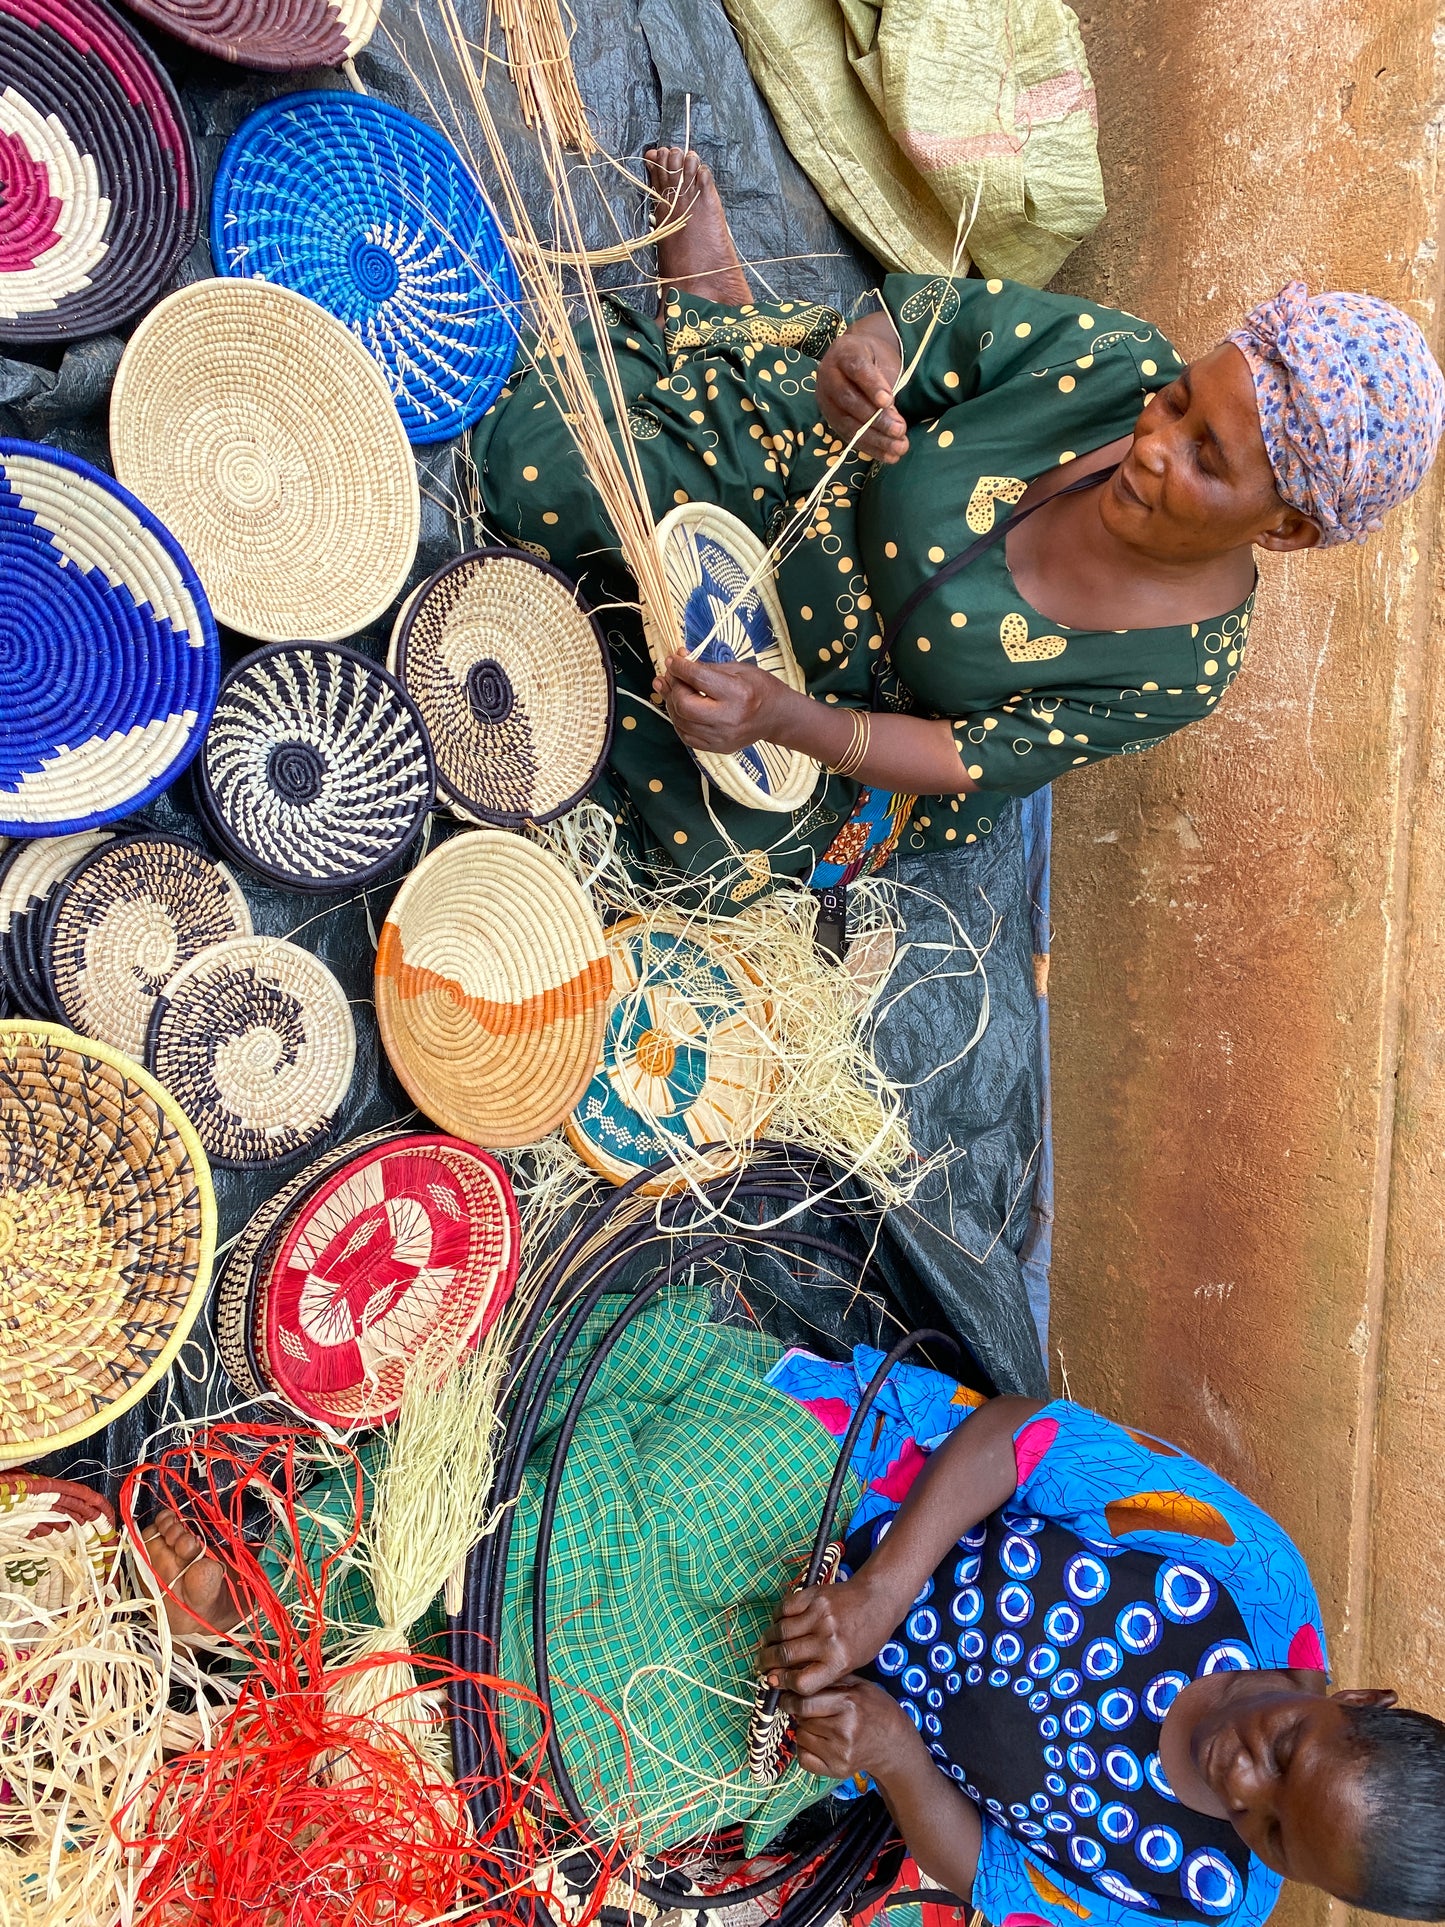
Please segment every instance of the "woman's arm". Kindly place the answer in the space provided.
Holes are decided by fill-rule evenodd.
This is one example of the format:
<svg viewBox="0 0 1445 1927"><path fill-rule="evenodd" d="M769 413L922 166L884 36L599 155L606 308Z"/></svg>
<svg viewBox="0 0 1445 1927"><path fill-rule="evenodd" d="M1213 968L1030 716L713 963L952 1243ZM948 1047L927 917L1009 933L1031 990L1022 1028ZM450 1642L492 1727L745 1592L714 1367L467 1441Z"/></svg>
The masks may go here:
<svg viewBox="0 0 1445 1927"><path fill-rule="evenodd" d="M836 1680L872 1660L904 1617L950 1545L1009 1500L1018 1485L1013 1434L1043 1406L1041 1401L1009 1396L992 1399L966 1420L930 1458L880 1544L851 1580L789 1595L765 1638L761 1659L769 1683L803 1696L817 1695Z"/></svg>
<svg viewBox="0 0 1445 1927"><path fill-rule="evenodd" d="M677 655L654 684L682 741L691 749L730 753L760 740L803 752L828 767L844 760L853 741L853 710L821 703L789 688L780 678L750 665L704 663ZM963 765L948 721L882 714L869 714L869 753L851 775L879 790L926 796L969 793L980 786Z"/></svg>
<svg viewBox="0 0 1445 1927"><path fill-rule="evenodd" d="M840 1681L834 1690L809 1698L783 1700L797 1736L799 1762L806 1770L830 1779L846 1779L859 1772L871 1775L920 1869L965 1903L970 1897L982 1842L981 1818L976 1807L939 1769L916 1729L896 1703L878 1686L851 1678Z"/></svg>

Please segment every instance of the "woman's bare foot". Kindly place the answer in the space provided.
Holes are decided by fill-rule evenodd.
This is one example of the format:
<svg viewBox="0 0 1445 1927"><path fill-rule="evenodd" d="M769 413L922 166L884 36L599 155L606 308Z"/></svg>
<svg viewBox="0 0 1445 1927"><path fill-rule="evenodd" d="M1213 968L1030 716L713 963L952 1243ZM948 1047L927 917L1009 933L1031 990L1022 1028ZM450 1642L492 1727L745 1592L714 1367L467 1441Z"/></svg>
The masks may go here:
<svg viewBox="0 0 1445 1927"><path fill-rule="evenodd" d="M206 1552L203 1541L189 1530L172 1510L161 1510L144 1536L146 1556L163 1589L162 1598L171 1631L180 1636L225 1633L235 1628L245 1616L225 1567Z"/></svg>
<svg viewBox="0 0 1445 1927"><path fill-rule="evenodd" d="M659 197L654 210L654 225L667 225L680 216L686 216L686 225L679 232L658 241L658 278L664 289L673 286L723 305L739 306L751 302L752 293L740 263L711 171L695 152L672 147L647 149L644 158L652 187Z"/></svg>

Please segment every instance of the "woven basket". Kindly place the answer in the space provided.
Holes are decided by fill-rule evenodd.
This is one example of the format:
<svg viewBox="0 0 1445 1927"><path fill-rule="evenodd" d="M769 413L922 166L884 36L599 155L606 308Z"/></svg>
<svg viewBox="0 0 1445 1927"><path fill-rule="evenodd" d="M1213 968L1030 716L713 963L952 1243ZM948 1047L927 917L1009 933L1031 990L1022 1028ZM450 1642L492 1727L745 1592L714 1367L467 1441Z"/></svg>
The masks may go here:
<svg viewBox="0 0 1445 1927"><path fill-rule="evenodd" d="M91 1587L105 1587L115 1576L120 1545L116 1512L101 1494L77 1483L14 1469L0 1474L0 1622L14 1638L24 1639L27 1629L37 1630L43 1616L63 1611L85 1581L62 1561L47 1556L53 1545L64 1544L72 1557L78 1552L89 1568Z"/></svg>
<svg viewBox="0 0 1445 1927"><path fill-rule="evenodd" d="M473 176L445 137L389 102L345 91L290 94L263 106L244 123L223 154L211 203L211 255L224 276L253 276L304 294L346 325L380 365L412 443L433 443L460 434L485 412L511 372L519 340L521 287L498 226Z"/></svg>
<svg viewBox="0 0 1445 1927"><path fill-rule="evenodd" d="M185 287L153 308L130 338L111 393L110 438L117 473L175 530L205 583L218 620L248 636L275 642L301 636L327 642L351 635L382 614L402 589L417 547L420 496L414 460L382 372L348 328L301 295L254 280L211 280Z"/></svg>
<svg viewBox="0 0 1445 1927"><path fill-rule="evenodd" d="M195 573L173 537L137 499L90 465L52 448L0 438L0 634L6 635L4 700L0 707L0 835L53 835L112 821L149 800L177 776L194 753L212 711L219 672L219 650L213 618Z"/></svg>
<svg viewBox="0 0 1445 1927"><path fill-rule="evenodd" d="M355 1034L350 1007L340 984L316 957L292 943L270 936L235 938L201 952L173 976L155 1003L147 1038L146 1062L184 1107L214 1163L225 1168L270 1163L303 1153L325 1136L349 1090L355 1059Z"/></svg>
<svg viewBox="0 0 1445 1927"><path fill-rule="evenodd" d="M128 320L157 298L195 240L197 221L196 161L189 131L169 76L131 27L100 0L0 0L0 177L8 183L0 195L0 346L93 336Z"/></svg>
<svg viewBox="0 0 1445 1927"><path fill-rule="evenodd" d="M566 1125L568 1139L590 1165L619 1185L649 1166L668 1159L678 1167L676 1175L649 1181L643 1190L663 1193L685 1182L699 1183L738 1166L746 1157L746 1143L763 1132L773 1109L777 1059L768 1046L773 1030L770 1001L745 962L703 928L666 919L629 917L607 930L614 996L599 1067ZM693 1147L722 1141L739 1147L699 1157Z"/></svg>
<svg viewBox="0 0 1445 1927"><path fill-rule="evenodd" d="M517 835L488 829L456 836L432 852L405 880L383 925L375 966L375 1001L384 1048L401 1082L421 1110L446 1130L475 1143L504 1148L531 1144L561 1123L576 1104L595 1067L606 1022L611 976L603 931L587 896L557 860Z"/></svg>
<svg viewBox="0 0 1445 1927"><path fill-rule="evenodd" d="M408 1136L350 1158L293 1210L266 1270L253 1313L261 1373L289 1405L305 1417L340 1428L384 1424L396 1415L408 1366L422 1353L442 1373L484 1332L510 1296L519 1260L518 1211L502 1167L474 1146L440 1136Z"/></svg>
<svg viewBox="0 0 1445 1927"><path fill-rule="evenodd" d="M230 937L251 935L249 908L230 873L196 845L159 834L117 838L82 859L53 893L44 918L42 966L52 1005L62 1020L79 1033L110 1044L136 1059L143 1058L154 1002L176 971L205 949Z"/></svg>
<svg viewBox="0 0 1445 1927"><path fill-rule="evenodd" d="M611 745L614 684L606 641L588 606L567 578L549 565L513 549L471 551L439 570L404 604L395 627L389 660L426 719L437 761L438 792L462 819L507 827L546 822L570 809L595 782Z"/></svg>
<svg viewBox="0 0 1445 1927"><path fill-rule="evenodd" d="M168 1371L207 1295L215 1238L215 1205L205 1151L181 1108L145 1071L109 1048L77 1037L57 1025L0 1024L0 1138L7 1152L0 1174L0 1463L71 1445L103 1428L142 1398Z"/></svg>
<svg viewBox="0 0 1445 1927"><path fill-rule="evenodd" d="M667 580L689 654L702 661L751 664L777 675L794 691L805 692L805 680L794 655L767 551L752 531L727 511L709 503L689 502L672 509L658 526L657 537ZM817 784L819 765L813 758L775 745L759 742L735 753L693 752L696 762L725 795L746 807L788 814L806 804Z"/></svg>
<svg viewBox="0 0 1445 1927"><path fill-rule="evenodd" d="M283 888L322 891L366 883L393 865L417 836L435 797L432 750L417 706L388 671L348 648L301 643L264 648L241 661L223 681L212 723L194 773L197 802L217 842L247 868Z"/></svg>
<svg viewBox="0 0 1445 1927"><path fill-rule="evenodd" d="M115 840L112 831L93 831L14 844L0 860L0 968L10 1000L19 1014L45 1019L55 1017L37 937L42 933L47 912L57 887L89 853Z"/></svg>
<svg viewBox="0 0 1445 1927"><path fill-rule="evenodd" d="M131 10L185 43L220 59L263 71L288 73L339 65L367 45L376 27L382 0L126 0Z"/></svg>

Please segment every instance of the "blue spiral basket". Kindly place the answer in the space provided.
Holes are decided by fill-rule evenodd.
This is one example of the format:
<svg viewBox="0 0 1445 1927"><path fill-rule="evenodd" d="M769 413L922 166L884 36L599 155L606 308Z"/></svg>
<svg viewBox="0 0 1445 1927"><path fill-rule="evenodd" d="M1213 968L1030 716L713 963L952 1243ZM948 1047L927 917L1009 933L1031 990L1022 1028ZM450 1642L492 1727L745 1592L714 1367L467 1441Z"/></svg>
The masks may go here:
<svg viewBox="0 0 1445 1927"><path fill-rule="evenodd" d="M115 821L143 804L174 780L197 750L214 708L219 674L219 643L205 592L176 540L135 496L88 463L49 447L0 437L0 836L56 836Z"/></svg>
<svg viewBox="0 0 1445 1927"><path fill-rule="evenodd" d="M511 371L517 350L522 290L493 212L453 146L434 129L385 101L330 90L286 95L261 108L243 124L222 155L212 199L211 248L217 271L224 276L260 278L304 294L350 328L383 369L411 443L433 443L459 434L486 412Z"/></svg>

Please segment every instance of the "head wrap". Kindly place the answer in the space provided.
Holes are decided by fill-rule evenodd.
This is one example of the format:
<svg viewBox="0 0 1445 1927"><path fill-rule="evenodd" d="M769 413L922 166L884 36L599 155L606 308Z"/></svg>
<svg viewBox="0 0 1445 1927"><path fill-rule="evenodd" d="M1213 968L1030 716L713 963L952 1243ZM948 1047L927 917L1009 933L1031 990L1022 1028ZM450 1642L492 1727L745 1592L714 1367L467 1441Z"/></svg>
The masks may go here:
<svg viewBox="0 0 1445 1927"><path fill-rule="evenodd" d="M1252 371L1265 444L1281 498L1321 528L1321 546L1361 539L1381 526L1384 512L1410 498L1430 468L1445 420L1445 380L1418 325L1398 309L1372 296L1330 291L1311 298L1304 283L1293 280L1277 297L1255 309L1229 340L1241 349Z"/></svg>

